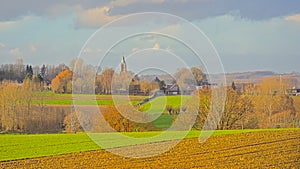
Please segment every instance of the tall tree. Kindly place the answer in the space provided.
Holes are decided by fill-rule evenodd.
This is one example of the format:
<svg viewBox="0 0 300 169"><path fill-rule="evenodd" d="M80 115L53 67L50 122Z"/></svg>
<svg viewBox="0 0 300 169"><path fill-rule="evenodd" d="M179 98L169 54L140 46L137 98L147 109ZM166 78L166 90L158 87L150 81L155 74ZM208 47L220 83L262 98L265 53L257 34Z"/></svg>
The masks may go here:
<svg viewBox="0 0 300 169"><path fill-rule="evenodd" d="M52 90L56 93L71 93L72 91L72 78L73 74L69 69L65 69L65 70L58 74L52 81Z"/></svg>
<svg viewBox="0 0 300 169"><path fill-rule="evenodd" d="M46 73L47 70L45 65L43 64L40 71L40 77L44 80L42 81L46 81L46 75L47 71Z"/></svg>
<svg viewBox="0 0 300 169"><path fill-rule="evenodd" d="M236 86L234 82L234 80L231 85L231 88L234 90L236 90Z"/></svg>
<svg viewBox="0 0 300 169"><path fill-rule="evenodd" d="M31 65L27 65L26 68L26 72L25 79L29 79L32 80L33 74L33 70Z"/></svg>
<svg viewBox="0 0 300 169"><path fill-rule="evenodd" d="M197 83L197 85L201 85L202 82L207 81L206 75L204 73L200 67L193 67L192 66L191 71Z"/></svg>
<svg viewBox="0 0 300 169"><path fill-rule="evenodd" d="M113 69L106 69L99 75L97 75L96 82L96 88L99 88L97 89L102 91L99 93L107 94L111 94L112 84L112 79L115 73Z"/></svg>

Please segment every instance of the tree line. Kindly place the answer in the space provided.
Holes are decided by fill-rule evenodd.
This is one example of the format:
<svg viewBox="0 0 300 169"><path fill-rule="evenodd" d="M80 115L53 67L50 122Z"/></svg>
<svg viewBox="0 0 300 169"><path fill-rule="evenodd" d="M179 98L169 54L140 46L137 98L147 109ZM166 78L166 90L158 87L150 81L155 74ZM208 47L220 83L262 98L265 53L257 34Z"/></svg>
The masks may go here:
<svg viewBox="0 0 300 169"><path fill-rule="evenodd" d="M150 80L148 79L142 79L137 75L130 71L117 73L113 68L107 68L98 72L96 71L96 67L90 65L86 65L82 59L73 59L70 64L70 67L67 67L52 79L52 90L56 93L72 93L72 88L76 88L76 93L89 93L94 92L97 94L136 94L149 95L152 91L159 90L163 90L166 88L166 84L163 80L159 80L158 78ZM174 75L172 84L176 84L179 85L181 90L188 90L191 86L195 86L200 85L204 82L208 82L205 74L200 67L193 67L191 68L182 68L177 71Z"/></svg>
<svg viewBox="0 0 300 169"><path fill-rule="evenodd" d="M212 113L212 89L209 87L205 87L195 92L191 98L187 100L183 107L173 107L167 104L165 110L176 119L181 113L188 114L178 121L184 126L195 123L192 127L196 129L202 129L206 120L208 120L212 123L211 126L216 126L216 129L222 130L229 129L244 129L267 128L291 128L300 127L300 112L295 109L294 101L293 98L288 95L262 95L248 95L240 93L231 87L225 87L226 94L226 98L223 112L217 113ZM223 100L218 98L213 101L216 102ZM213 103L216 105L222 106L222 103ZM196 115L196 119L192 117ZM214 116L209 116L210 113Z"/></svg>
<svg viewBox="0 0 300 169"><path fill-rule="evenodd" d="M9 81L4 81L0 82L0 132L9 132L32 133L54 133L61 132L64 128L63 120L65 116L70 112L69 107L50 107L45 104L45 99L50 97L48 93L43 91L43 84L29 79L25 79L22 85L18 83Z"/></svg>
<svg viewBox="0 0 300 169"><path fill-rule="evenodd" d="M84 117L82 112L76 112L70 113L70 107L53 108L43 103L48 96L44 85L47 85L47 81L51 79L51 88L54 93L72 93L73 85L77 86L78 93L88 93L93 90L97 93L102 94L123 93L121 92L132 90L131 87L137 85L140 93L149 94L151 91L164 89L165 85L164 81L156 81L142 80L131 71L118 73L110 68L97 72L95 67L84 64L83 60L72 60L70 66L60 65L56 67L47 66L43 65L41 68L28 65L24 65L20 59L15 65L1 65L0 70L1 74L0 89L0 131L5 132L13 131L30 133L39 132L59 132L65 130L70 132L75 126L75 131L79 131L82 126L78 126L76 119L77 115ZM218 86L225 89L227 95L223 114L218 117L209 116L210 112L212 97L212 88L207 86L195 91L197 94L197 100L193 97L185 103L183 107L174 107L167 105L166 110L174 119L179 118L181 113L196 113L196 120L189 116L185 116L177 120L182 126L189 125L194 119L196 122L192 127L198 129L202 128L206 119L211 118L220 119L220 123L216 124L217 129L271 128L278 127L300 127L300 116L299 111L295 107L294 99L287 94L286 90L292 88L292 80L284 77L268 77L263 79L260 84L249 84L243 85L243 89L239 89L234 82L229 87L223 86ZM122 116L114 106L105 108L103 116L117 131L140 131L148 129L156 130L153 124L146 125L134 123ZM194 67L190 69L184 68L178 70L174 75L174 79L173 83L177 84L184 90L193 85L200 85L207 80L206 76L200 68ZM95 131L107 131L98 125L94 125L99 127ZM74 71L76 63L76 69L81 71ZM18 83L21 78L22 83ZM196 105L195 101L200 101ZM2 80L7 78L11 80ZM129 110L126 106L124 109Z"/></svg>
<svg viewBox="0 0 300 169"><path fill-rule="evenodd" d="M42 64L44 65L40 66L25 65L22 59L17 59L15 64L4 64L0 65L0 81L6 80L11 81L15 81L19 83L23 83L24 79L29 79L37 81L42 81L47 83L50 84L53 78L68 67L64 64L60 64L56 66L54 65L48 65Z"/></svg>

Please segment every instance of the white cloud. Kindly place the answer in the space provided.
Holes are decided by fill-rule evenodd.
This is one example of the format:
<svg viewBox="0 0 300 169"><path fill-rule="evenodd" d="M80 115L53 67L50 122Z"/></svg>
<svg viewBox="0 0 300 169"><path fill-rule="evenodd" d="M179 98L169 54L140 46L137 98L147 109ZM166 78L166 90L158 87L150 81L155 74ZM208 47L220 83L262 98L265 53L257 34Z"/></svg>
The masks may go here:
<svg viewBox="0 0 300 169"><path fill-rule="evenodd" d="M131 51L131 52L135 52L139 50L139 48L133 48Z"/></svg>
<svg viewBox="0 0 300 169"><path fill-rule="evenodd" d="M141 3L156 4L160 4L165 2L167 0L113 0L115 1L111 1L109 4L109 6L127 6L131 4L137 3Z"/></svg>
<svg viewBox="0 0 300 169"><path fill-rule="evenodd" d="M0 22L0 29L5 29L13 27L16 23L17 25L17 21L2 21L4 22Z"/></svg>
<svg viewBox="0 0 300 169"><path fill-rule="evenodd" d="M173 50L169 47L168 46L165 50L169 52L173 52Z"/></svg>
<svg viewBox="0 0 300 169"><path fill-rule="evenodd" d="M20 57L22 56L22 53L19 48L13 48L15 49L11 49L9 52L9 54L13 56Z"/></svg>
<svg viewBox="0 0 300 169"><path fill-rule="evenodd" d="M5 48L7 46L3 43L0 43L0 48Z"/></svg>
<svg viewBox="0 0 300 169"><path fill-rule="evenodd" d="M120 17L120 15L111 16L109 13L110 12L110 8L106 6L104 6L104 7L88 9L89 10L83 10L80 12L79 13L77 19L77 25L79 26L86 27L97 28L114 20Z"/></svg>
<svg viewBox="0 0 300 169"><path fill-rule="evenodd" d="M69 14L74 12L77 13L75 12L79 12L83 9L82 8L79 4L69 5L71 4L56 4L52 6L51 6L46 10L47 14L49 14L51 16L60 16L65 14Z"/></svg>
<svg viewBox="0 0 300 169"><path fill-rule="evenodd" d="M98 53L101 53L102 51L101 47L100 49L99 47L97 50Z"/></svg>
<svg viewBox="0 0 300 169"><path fill-rule="evenodd" d="M178 33L182 31L183 31L183 25L175 24L171 24L169 25L164 27L160 29L154 30L154 32L158 32L166 34L173 34Z"/></svg>
<svg viewBox="0 0 300 169"><path fill-rule="evenodd" d="M82 52L82 53L87 54L93 53L91 52L93 51L89 48L85 48Z"/></svg>
<svg viewBox="0 0 300 169"><path fill-rule="evenodd" d="M155 43L157 39L155 38L157 37L152 34L148 34L145 36L138 36L134 38L135 41L140 42L140 41L144 42L147 41L145 42Z"/></svg>
<svg viewBox="0 0 300 169"><path fill-rule="evenodd" d="M27 23L29 21L33 21L37 19L38 18L40 17L35 16L27 15L29 16L24 16L17 19L19 20L9 21L1 21L0 19L0 29L9 29L13 27L16 27L23 23Z"/></svg>
<svg viewBox="0 0 300 169"><path fill-rule="evenodd" d="M35 45L31 45L30 47L30 51L31 53L35 53L37 51L37 47Z"/></svg>
<svg viewBox="0 0 300 169"><path fill-rule="evenodd" d="M173 3L185 3L194 1L195 2L199 1L200 0L114 0L110 2L108 6L120 6L122 7L137 3L150 4L160 4L168 2ZM209 0L201 0L204 1L204 2Z"/></svg>
<svg viewBox="0 0 300 169"><path fill-rule="evenodd" d="M286 15L285 20L291 21L300 22L300 14L296 14L294 15L287 16Z"/></svg>
<svg viewBox="0 0 300 169"><path fill-rule="evenodd" d="M153 49L160 49L160 47L158 43L155 43L153 47Z"/></svg>

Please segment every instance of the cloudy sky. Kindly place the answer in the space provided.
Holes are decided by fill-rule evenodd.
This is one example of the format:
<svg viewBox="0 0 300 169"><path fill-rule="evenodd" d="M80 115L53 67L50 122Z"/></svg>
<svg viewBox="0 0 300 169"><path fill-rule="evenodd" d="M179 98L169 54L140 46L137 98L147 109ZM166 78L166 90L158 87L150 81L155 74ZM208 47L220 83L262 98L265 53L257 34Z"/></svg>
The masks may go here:
<svg viewBox="0 0 300 169"><path fill-rule="evenodd" d="M298 50L300 46L300 0L294 0L113 0L89 0L85 1L75 0L70 1L58 0L47 1L33 0L0 0L0 64L7 63L14 63L17 58L23 58L25 63L37 65L48 64L70 63L71 59L78 56L80 52L84 55L87 63L96 64L100 62L98 57L107 51L102 42L97 45L97 40L92 44L84 46L91 35L100 28L106 24L130 14L145 12L160 12L175 15L185 19L199 28L210 40L219 54L222 63L226 72L238 72L258 70L271 70L281 73L295 71L300 72L299 60L300 54ZM112 64L120 61L122 55L131 56L137 61L142 62L135 54L139 53L145 57L158 60L164 57L164 62L172 62L172 55L166 56L170 53L176 53L183 60L187 60L188 64L195 61L187 58L192 54L183 49L182 45L172 40L161 37L153 37L146 34L124 41L110 50L102 67L108 67ZM180 30L184 25L179 28L169 23L168 19L151 20L151 24L144 24L148 18L141 19L116 25L104 36L98 37L104 41L115 40L124 38L118 37L118 32L134 31L147 28L152 32L156 32L157 24L162 29L180 34ZM153 49L155 55L161 57L152 57L148 50L143 54L140 49ZM138 62L130 62L132 70ZM155 64L154 60L147 63ZM162 51L157 55L157 50Z"/></svg>

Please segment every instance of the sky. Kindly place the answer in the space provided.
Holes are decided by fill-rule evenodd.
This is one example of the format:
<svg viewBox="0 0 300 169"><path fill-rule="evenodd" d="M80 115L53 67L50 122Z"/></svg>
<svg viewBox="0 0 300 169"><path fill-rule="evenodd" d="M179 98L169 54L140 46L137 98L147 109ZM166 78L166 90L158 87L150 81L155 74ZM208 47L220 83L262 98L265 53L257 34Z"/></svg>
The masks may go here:
<svg viewBox="0 0 300 169"><path fill-rule="evenodd" d="M286 73L294 71L300 72L299 60L300 56L299 48L300 40L300 0L294 0L112 0L89 0L85 1L75 0L70 1L58 0L49 1L29 0L24 1L14 0L0 0L0 64L15 63L17 58L22 58L26 64L38 65L47 64L57 64L64 63L68 65L73 58L80 57L84 59L86 63L106 67L117 67L123 54L128 61L128 69L139 72L143 65L150 67L163 67L163 71L173 71L182 66L193 66L200 65L213 72L217 72L221 69L214 69L214 65L206 62L214 62L218 66L223 67L225 72L243 72L259 70L269 70L281 73ZM126 16L146 12L155 12L172 14L168 18L166 14L156 15L148 15L126 20ZM190 47L197 48L204 59L199 61L192 51ZM155 33L150 34L146 33L124 38L124 32L134 34L142 31ZM200 32L195 32L191 25L195 26ZM165 36L154 34L161 31ZM173 19L178 16L178 20ZM171 34L176 37L171 38Z"/></svg>

